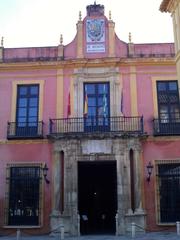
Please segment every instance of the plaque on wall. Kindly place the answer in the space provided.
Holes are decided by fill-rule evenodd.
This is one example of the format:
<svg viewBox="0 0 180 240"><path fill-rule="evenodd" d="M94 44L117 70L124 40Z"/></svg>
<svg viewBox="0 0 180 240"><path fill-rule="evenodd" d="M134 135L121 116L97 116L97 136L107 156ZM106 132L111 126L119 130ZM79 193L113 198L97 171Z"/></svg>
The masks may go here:
<svg viewBox="0 0 180 240"><path fill-rule="evenodd" d="M88 19L86 22L86 50L88 53L92 53L105 52L105 20L103 19Z"/></svg>

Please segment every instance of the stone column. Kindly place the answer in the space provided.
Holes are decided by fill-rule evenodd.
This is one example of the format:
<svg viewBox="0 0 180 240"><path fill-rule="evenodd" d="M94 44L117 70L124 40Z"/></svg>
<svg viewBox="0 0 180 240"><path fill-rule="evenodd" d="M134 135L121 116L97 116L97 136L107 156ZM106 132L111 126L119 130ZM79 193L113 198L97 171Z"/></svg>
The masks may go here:
<svg viewBox="0 0 180 240"><path fill-rule="evenodd" d="M72 165L70 161L71 157L72 150L68 147L67 152L69 152L70 153L66 155L66 162L64 166L65 175L64 176L64 180L65 184L64 189L64 213L66 216L70 216L71 214L72 204L72 200L71 202L72 195L71 190L72 192L72 185L71 187L72 181Z"/></svg>
<svg viewBox="0 0 180 240"><path fill-rule="evenodd" d="M53 173L53 211L58 212L59 212L60 200L60 156L59 152L55 152L54 155Z"/></svg>
<svg viewBox="0 0 180 240"><path fill-rule="evenodd" d="M78 141L76 140L70 140L67 145L68 145L67 149L68 155L65 157L67 158L66 165L66 171L65 180L66 184L65 195L65 213L69 218L69 224L70 234L74 236L78 234L78 211L77 206L78 208L77 193L77 164L76 157L77 153Z"/></svg>
<svg viewBox="0 0 180 240"><path fill-rule="evenodd" d="M127 212L125 216L126 231L131 231L131 223L133 222L142 227L140 228L142 229L137 229L137 231L145 231L143 230L145 227L145 215L144 211L142 207L142 174L142 168L141 148L141 144L139 140L140 139L134 139L132 138L128 140L127 145L127 149L128 153L132 148L133 152L134 172L134 189L135 211L133 212L130 204L130 208ZM129 156L128 158L128 162L130 162ZM129 167L129 172L130 170L130 165ZM129 183L129 187L130 189L130 185ZM128 203L131 204L131 202Z"/></svg>
<svg viewBox="0 0 180 240"><path fill-rule="evenodd" d="M131 179L130 172L130 162L129 149L126 149L125 153L124 151L125 157L125 168L126 176L126 180L125 184L126 188L125 193L126 191L125 195L126 193L126 204L127 206L126 211L127 209L126 214L132 214L133 212L132 213L131 202L131 189L130 184L131 186L131 182L130 177Z"/></svg>
<svg viewBox="0 0 180 240"><path fill-rule="evenodd" d="M141 181L142 175L141 177L142 168L141 163L142 165L141 160L141 150L139 149L135 149L134 152L135 171L135 212L143 212L142 207L142 188Z"/></svg>
<svg viewBox="0 0 180 240"><path fill-rule="evenodd" d="M59 217L60 217L60 181L60 160L59 158L60 156L58 151L55 151L54 154L53 166L52 170L53 174L53 185L52 190L53 188L52 199L52 211L50 216L51 220L50 223L51 227L51 231L55 229L56 229L55 232L57 232L60 225ZM53 235L54 233L54 232L52 233Z"/></svg>
<svg viewBox="0 0 180 240"><path fill-rule="evenodd" d="M125 232L125 225L124 218L126 206L125 197L124 174L124 163L126 159L125 158L123 146L123 142L118 140L114 140L113 145L113 152L115 155L115 156L117 163L117 204L118 212L117 210L118 216L117 215L118 221L117 226L118 224L118 229L116 229L116 233L117 235L126 233Z"/></svg>

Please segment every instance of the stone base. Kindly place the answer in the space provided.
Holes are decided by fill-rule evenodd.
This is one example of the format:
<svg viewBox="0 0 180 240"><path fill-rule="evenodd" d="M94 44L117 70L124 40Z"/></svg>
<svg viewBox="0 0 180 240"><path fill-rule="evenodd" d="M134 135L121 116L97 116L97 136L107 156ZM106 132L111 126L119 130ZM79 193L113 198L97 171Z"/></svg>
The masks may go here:
<svg viewBox="0 0 180 240"><path fill-rule="evenodd" d="M51 215L50 216L50 223L51 231L50 236L54 237L55 236L60 235L61 231L61 228L64 227L64 236L71 236L73 235L72 228L71 220L70 216L66 216L62 215L57 211L53 211Z"/></svg>
<svg viewBox="0 0 180 240"><path fill-rule="evenodd" d="M145 222L146 215L142 209L137 209L134 213L129 211L125 216L125 223L126 229L126 233L130 233L132 230L132 223L135 223L136 227L136 232L140 232L139 233L145 232L146 225Z"/></svg>

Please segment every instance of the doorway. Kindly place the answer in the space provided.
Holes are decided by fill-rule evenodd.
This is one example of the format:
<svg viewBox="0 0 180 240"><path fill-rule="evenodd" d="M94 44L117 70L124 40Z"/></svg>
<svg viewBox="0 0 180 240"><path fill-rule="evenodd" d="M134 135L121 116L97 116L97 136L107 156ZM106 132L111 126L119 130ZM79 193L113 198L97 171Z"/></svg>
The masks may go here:
<svg viewBox="0 0 180 240"><path fill-rule="evenodd" d="M115 234L116 229L115 228L115 217L117 210L117 180L116 165L116 161L97 161L95 162L79 162L78 165L78 207L80 218L80 230L81 234Z"/></svg>

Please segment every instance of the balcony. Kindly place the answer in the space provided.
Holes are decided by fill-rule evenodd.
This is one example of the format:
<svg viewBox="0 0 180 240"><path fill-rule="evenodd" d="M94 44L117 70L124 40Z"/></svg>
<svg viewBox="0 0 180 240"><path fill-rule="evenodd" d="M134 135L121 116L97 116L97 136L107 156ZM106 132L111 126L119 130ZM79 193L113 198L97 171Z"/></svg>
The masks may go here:
<svg viewBox="0 0 180 240"><path fill-rule="evenodd" d="M83 136L104 136L105 133L107 137L108 136L111 136L116 135L120 136L125 135L142 135L144 134L143 125L143 117L125 117L119 116L121 117L96 117L72 118L54 119L50 119L50 136L53 137L59 137L59 138L71 136L76 136L74 137Z"/></svg>
<svg viewBox="0 0 180 240"><path fill-rule="evenodd" d="M8 122L7 135L7 139L30 139L43 138L43 121L38 121L40 122L30 122L26 123L22 122Z"/></svg>
<svg viewBox="0 0 180 240"><path fill-rule="evenodd" d="M159 136L176 135L180 135L180 119L176 119L178 118L174 119L170 119L172 120L164 119L154 119L153 122L153 126L154 134L155 136Z"/></svg>

